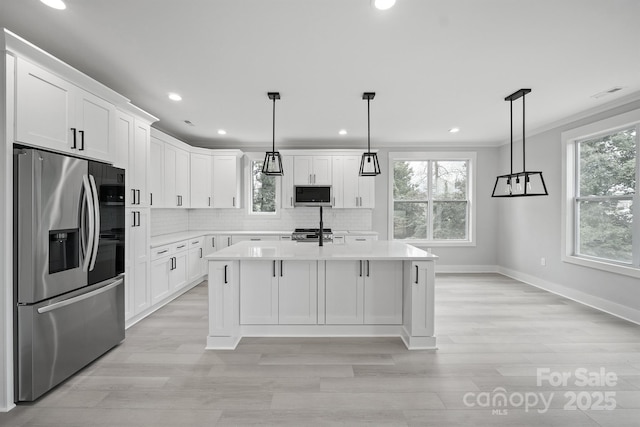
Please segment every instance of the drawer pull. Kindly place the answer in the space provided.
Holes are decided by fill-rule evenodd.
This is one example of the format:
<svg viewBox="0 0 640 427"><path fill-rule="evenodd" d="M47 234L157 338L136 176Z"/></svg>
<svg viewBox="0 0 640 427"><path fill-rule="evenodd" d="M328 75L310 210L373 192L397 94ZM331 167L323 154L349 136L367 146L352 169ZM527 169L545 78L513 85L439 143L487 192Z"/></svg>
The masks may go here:
<svg viewBox="0 0 640 427"><path fill-rule="evenodd" d="M163 251L158 251L157 254L158 255L168 252L168 250L161 250Z"/></svg>
<svg viewBox="0 0 640 427"><path fill-rule="evenodd" d="M184 244L179 246L178 245L177 249L180 249L185 247L187 245Z"/></svg>

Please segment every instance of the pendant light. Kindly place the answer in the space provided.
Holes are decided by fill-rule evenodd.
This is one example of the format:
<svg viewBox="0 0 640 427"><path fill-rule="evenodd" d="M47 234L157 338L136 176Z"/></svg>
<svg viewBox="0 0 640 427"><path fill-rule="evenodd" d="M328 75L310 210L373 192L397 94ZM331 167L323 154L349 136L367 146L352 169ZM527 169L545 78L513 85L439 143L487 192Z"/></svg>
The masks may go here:
<svg viewBox="0 0 640 427"><path fill-rule="evenodd" d="M268 92L268 96L273 102L273 115L272 138L272 152L267 151L265 157L263 164L262 173L271 176L281 176L284 174L282 164L281 154L275 150L275 106L276 100L281 98L279 92Z"/></svg>
<svg viewBox="0 0 640 427"><path fill-rule="evenodd" d="M375 95L375 92L364 92L361 98L367 100L368 138L368 145L367 152L363 153L359 172L359 176L375 176L381 173L377 155L376 153L372 153L370 149L370 100L374 99Z"/></svg>
<svg viewBox="0 0 640 427"><path fill-rule="evenodd" d="M548 195L547 189L541 171L526 171L525 136L525 95L531 92L531 89L520 89L504 99L510 102L510 123L511 127L510 150L510 174L497 176L493 191L492 197L514 197L537 196L544 196ZM522 172L514 173L513 170L513 101L522 98Z"/></svg>

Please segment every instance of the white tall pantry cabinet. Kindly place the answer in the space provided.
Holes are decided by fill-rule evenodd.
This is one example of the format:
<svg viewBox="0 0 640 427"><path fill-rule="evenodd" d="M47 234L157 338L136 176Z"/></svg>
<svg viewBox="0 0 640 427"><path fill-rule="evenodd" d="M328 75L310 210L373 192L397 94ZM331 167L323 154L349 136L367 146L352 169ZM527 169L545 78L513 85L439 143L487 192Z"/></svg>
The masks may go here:
<svg viewBox="0 0 640 427"><path fill-rule="evenodd" d="M116 159L114 165L125 169L126 184L125 199L126 220L125 225L126 250L125 269L125 321L129 324L151 306L150 273L150 218L149 199L150 123L156 118L138 110L133 110L138 116L122 111L118 111L116 123Z"/></svg>

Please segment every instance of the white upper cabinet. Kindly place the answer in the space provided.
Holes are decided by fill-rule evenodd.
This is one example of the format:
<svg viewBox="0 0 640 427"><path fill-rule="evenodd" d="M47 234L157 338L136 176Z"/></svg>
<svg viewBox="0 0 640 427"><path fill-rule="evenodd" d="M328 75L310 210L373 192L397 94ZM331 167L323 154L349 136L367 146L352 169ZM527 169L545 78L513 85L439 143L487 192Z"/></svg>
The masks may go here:
<svg viewBox="0 0 640 427"><path fill-rule="evenodd" d="M129 151L129 166L128 173L130 177L131 188L135 190L136 198L136 205L149 206L149 186L148 186L150 158L150 124L142 120L136 118L134 121L134 135L133 144L130 144Z"/></svg>
<svg viewBox="0 0 640 427"><path fill-rule="evenodd" d="M212 164L213 160L211 155L195 153L190 153L191 197L191 208L207 208L212 207Z"/></svg>
<svg viewBox="0 0 640 427"><path fill-rule="evenodd" d="M151 166L149 172L149 196L150 206L156 208L164 207L164 193L163 189L164 171L164 143L160 140L152 136L150 139L150 151L149 160Z"/></svg>
<svg viewBox="0 0 640 427"><path fill-rule="evenodd" d="M44 69L18 57L17 63L16 98L16 140L23 143L80 156L111 162L115 160L115 146L116 110L114 105L97 96L92 94Z"/></svg>
<svg viewBox="0 0 640 427"><path fill-rule="evenodd" d="M334 207L353 208L375 208L375 177L359 177L359 171L361 156L341 156L343 169L342 194L342 205ZM334 183L334 186L341 186L339 185Z"/></svg>
<svg viewBox="0 0 640 427"><path fill-rule="evenodd" d="M313 156L297 155L294 158L294 185L331 185L332 177L332 156L328 155L317 155Z"/></svg>
<svg viewBox="0 0 640 427"><path fill-rule="evenodd" d="M190 207L189 170L189 152L165 142L164 147L164 173L163 190L165 207L181 207L186 208Z"/></svg>
<svg viewBox="0 0 640 427"><path fill-rule="evenodd" d="M281 208L294 208L293 196L294 194L294 165L293 156L286 155L282 156L282 158L284 175L280 178L281 182Z"/></svg>
<svg viewBox="0 0 640 427"><path fill-rule="evenodd" d="M126 205L134 207L148 207L149 203L148 172L149 168L150 154L149 150L150 144L150 126L148 122L136 118L118 110L116 122L116 154L114 166L126 169Z"/></svg>
<svg viewBox="0 0 640 427"><path fill-rule="evenodd" d="M240 157L235 155L213 155L213 167L212 192L213 196L212 205L215 208L241 208L240 197Z"/></svg>

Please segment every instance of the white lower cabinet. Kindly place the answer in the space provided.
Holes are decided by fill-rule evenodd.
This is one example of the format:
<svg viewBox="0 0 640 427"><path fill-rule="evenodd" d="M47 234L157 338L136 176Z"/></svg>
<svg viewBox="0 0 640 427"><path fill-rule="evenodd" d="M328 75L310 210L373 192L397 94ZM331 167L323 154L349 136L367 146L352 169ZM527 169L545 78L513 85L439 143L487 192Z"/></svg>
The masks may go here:
<svg viewBox="0 0 640 427"><path fill-rule="evenodd" d="M325 324L402 324L402 316L403 274L402 261L378 261L361 260L357 261L327 261L325 277Z"/></svg>
<svg viewBox="0 0 640 427"><path fill-rule="evenodd" d="M204 257L204 250L203 246L204 240L204 236L189 240L188 259L188 282L192 282L203 277L206 273L206 261Z"/></svg>
<svg viewBox="0 0 640 427"><path fill-rule="evenodd" d="M410 316L410 322L408 322L409 335L431 337L434 333L434 289L435 285L434 262L427 262L413 261L410 266L410 271L409 275L412 280L405 282L408 288L405 292L405 306Z"/></svg>
<svg viewBox="0 0 640 427"><path fill-rule="evenodd" d="M237 280L238 274L237 267L239 262L221 261L210 261L208 270L209 284L208 288L209 292L209 342L214 337L230 337L234 334L238 324L238 284ZM233 349L236 345L225 341L223 344L214 343L222 348L229 347Z"/></svg>
<svg viewBox="0 0 640 427"><path fill-rule="evenodd" d="M176 243L162 246L153 249L151 267L151 303L155 304L167 297L174 291L183 287L188 283L187 270L187 265L188 249L187 251L188 240Z"/></svg>
<svg viewBox="0 0 640 427"><path fill-rule="evenodd" d="M150 264L149 227L149 208L142 209L126 209L127 240L126 257L127 257L125 287L125 320L128 320L147 309L151 303L149 273Z"/></svg>
<svg viewBox="0 0 640 427"><path fill-rule="evenodd" d="M287 261L279 260L261 261L240 264L240 324L317 324L317 261Z"/></svg>

